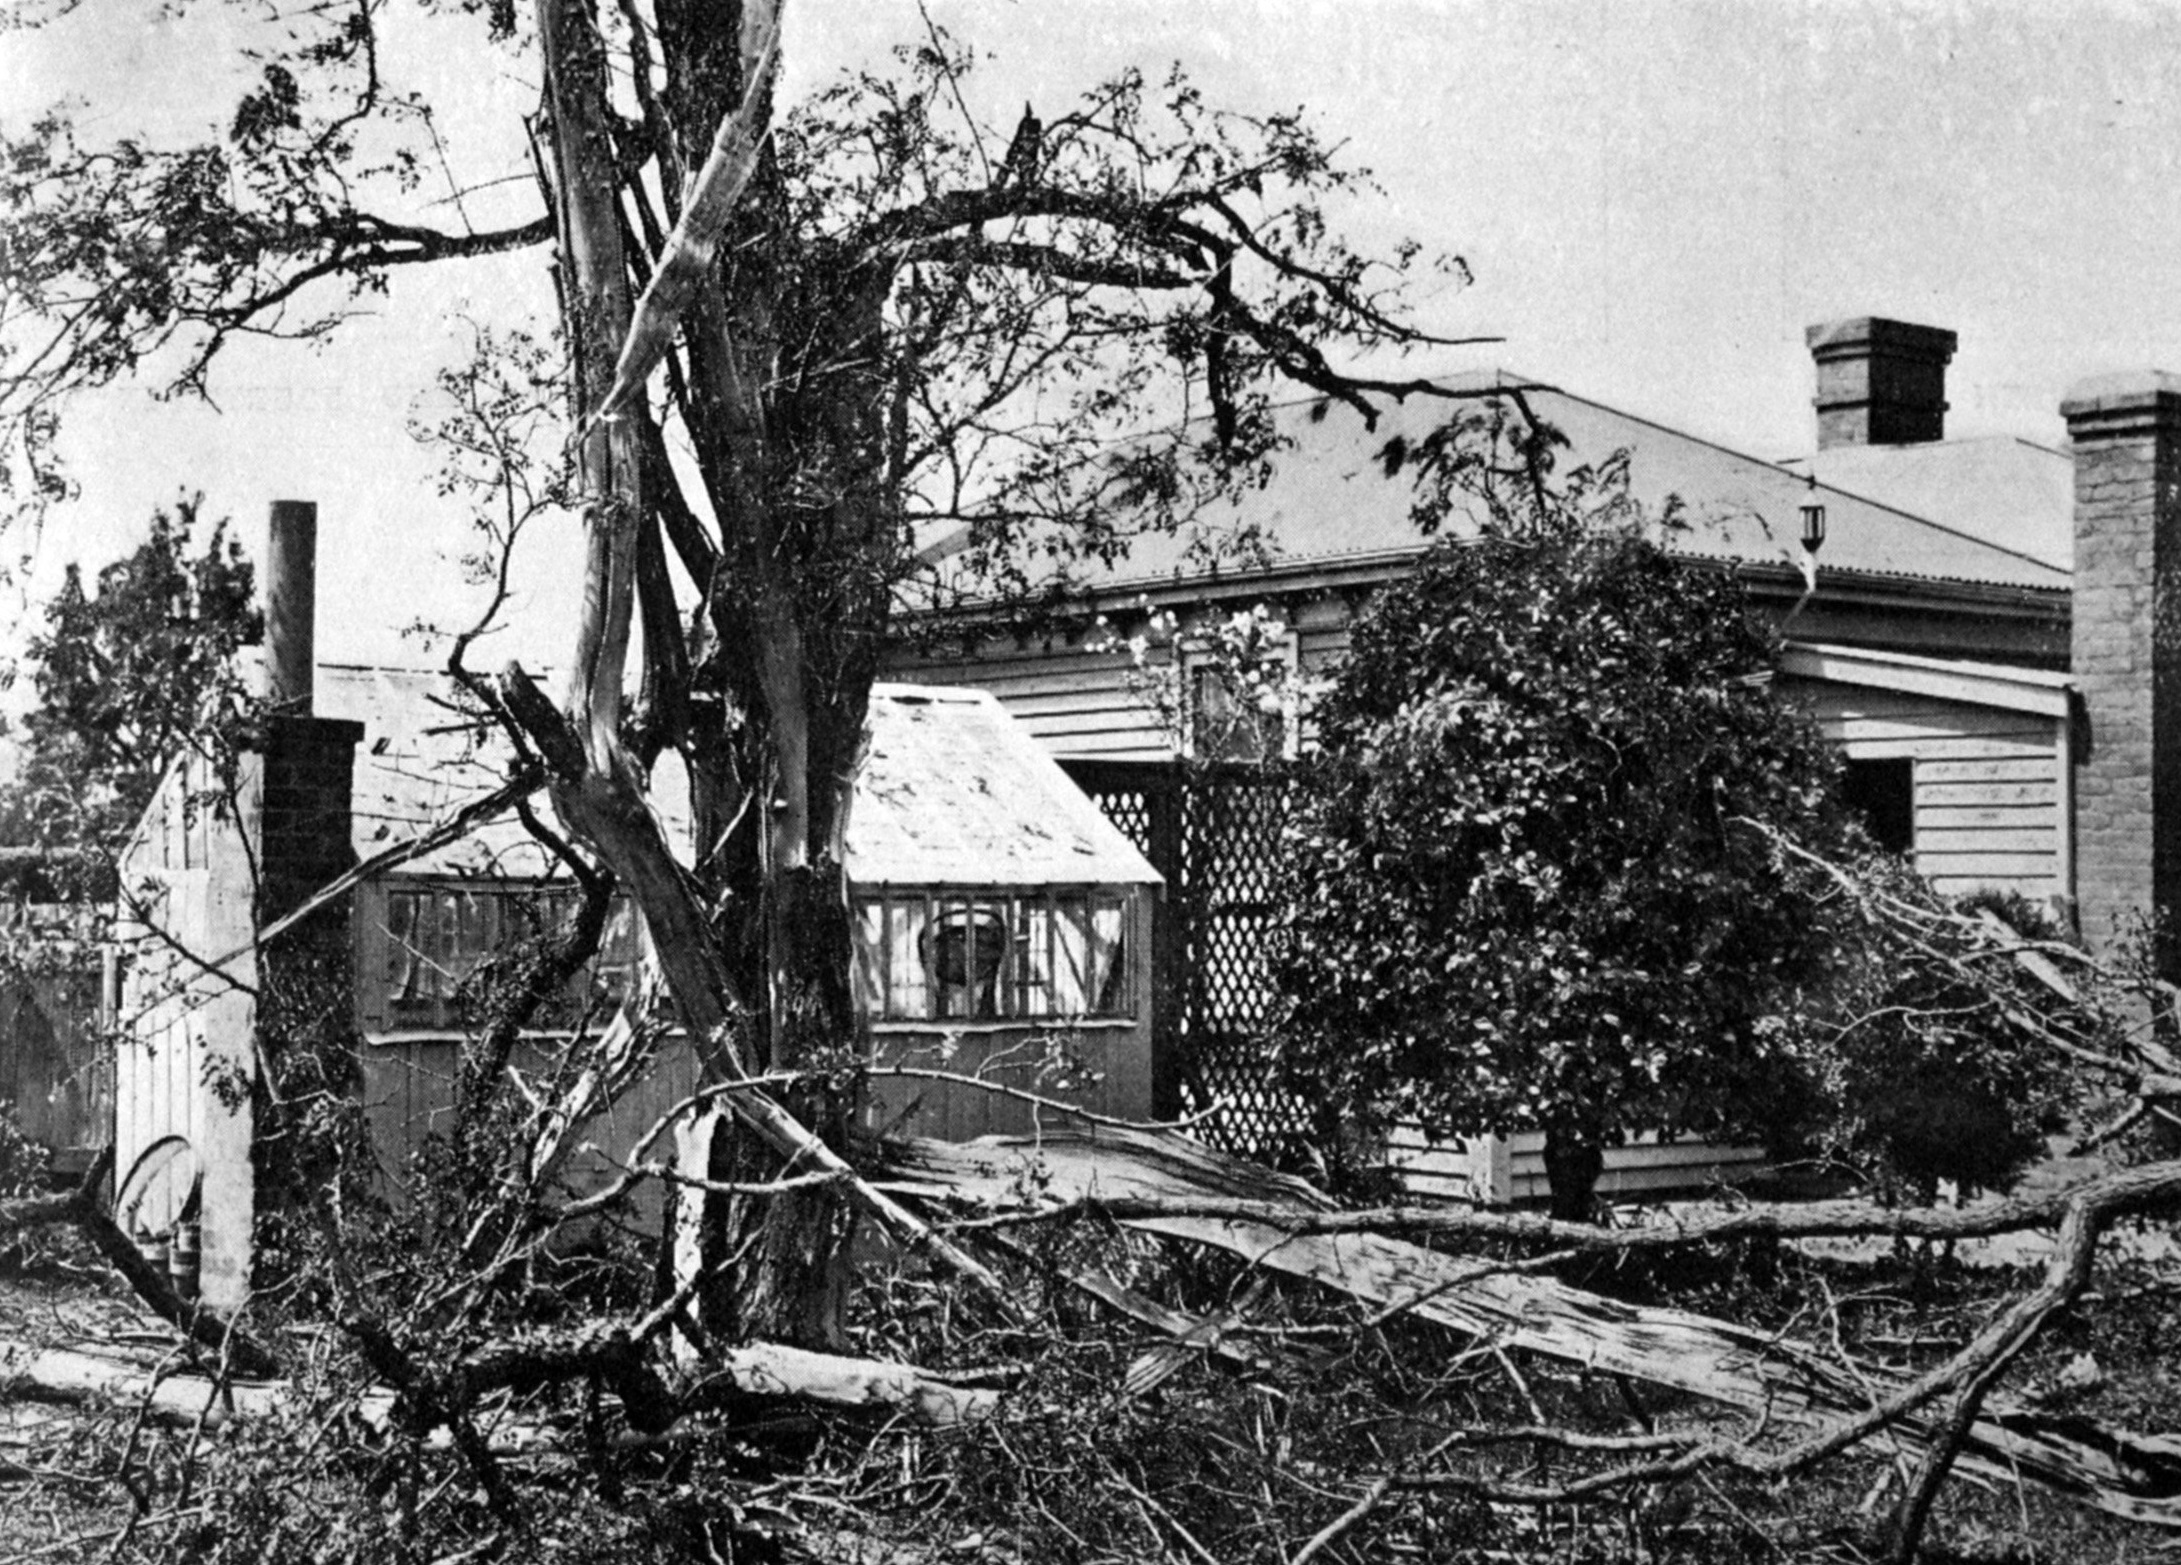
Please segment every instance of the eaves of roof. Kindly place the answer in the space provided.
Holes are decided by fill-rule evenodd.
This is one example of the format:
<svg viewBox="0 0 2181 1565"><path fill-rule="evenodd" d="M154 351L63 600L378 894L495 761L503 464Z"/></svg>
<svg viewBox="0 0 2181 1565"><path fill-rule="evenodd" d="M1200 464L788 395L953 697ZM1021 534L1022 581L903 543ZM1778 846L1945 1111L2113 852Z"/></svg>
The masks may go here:
<svg viewBox="0 0 2181 1565"><path fill-rule="evenodd" d="M1888 690L2063 719L2069 716L2073 681L2070 675L1978 661L1941 659L1855 647L1790 641L1781 651L1780 671L1791 676Z"/></svg>

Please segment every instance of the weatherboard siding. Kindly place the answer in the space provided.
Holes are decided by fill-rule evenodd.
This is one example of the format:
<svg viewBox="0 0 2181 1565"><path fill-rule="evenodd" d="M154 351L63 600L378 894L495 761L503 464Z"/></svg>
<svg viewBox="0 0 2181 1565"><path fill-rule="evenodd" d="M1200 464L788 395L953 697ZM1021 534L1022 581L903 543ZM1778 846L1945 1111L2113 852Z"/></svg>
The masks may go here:
<svg viewBox="0 0 2181 1565"><path fill-rule="evenodd" d="M446 1136L453 1128L463 1039L450 1033L387 1033L368 1037L359 1055L365 1113L373 1150L389 1176L381 1192L398 1207L405 1206L411 1194L405 1166L431 1136ZM654 1061L570 1137L573 1149L558 1176L566 1188L583 1194L602 1188L623 1170L653 1126L697 1088L696 1054L677 1033L660 1044ZM558 1036L530 1035L520 1042L508 1064L534 1083L551 1081L561 1066L565 1040ZM633 1217L640 1227L657 1223L663 1210L656 1188L643 1188L634 1195Z"/></svg>
<svg viewBox="0 0 2181 1565"><path fill-rule="evenodd" d="M189 756L170 769L117 868L117 880L137 901L116 931L125 964L114 1067L116 1177L125 1197L130 1175L145 1152L169 1136L186 1138L201 1170L202 1297L213 1306L234 1310L247 1301L255 1201L250 1153L253 1119L247 1087L253 1078L254 986L257 977L249 858L231 822L201 802L213 782L199 760ZM260 767L257 755L239 759L238 814L255 818Z"/></svg>
<svg viewBox="0 0 2181 1565"><path fill-rule="evenodd" d="M1492 1204L1545 1204L1550 1194L1543 1156L1543 1133L1528 1132L1502 1138L1488 1137L1434 1139L1412 1124L1396 1127L1387 1138L1387 1159L1408 1194L1420 1199L1470 1200ZM1762 1167L1765 1156L1761 1148L1734 1146L1697 1139L1666 1141L1649 1138L1608 1149L1596 1194L1611 1202L1635 1202L1728 1185Z"/></svg>
<svg viewBox="0 0 2181 1565"><path fill-rule="evenodd" d="M897 651L888 658L884 677L906 683L967 686L987 690L1056 756L1126 760L1165 760L1175 753L1174 743L1127 654L1096 650L1081 637L1055 636L1036 638L991 638L969 653ZM1300 672L1306 677L1322 676L1348 645L1351 609L1344 597L1323 595L1280 606L1293 635ZM1306 717L1303 738L1306 745L1313 736ZM1161 649L1155 657L1171 657L1169 649Z"/></svg>
<svg viewBox="0 0 2181 1565"><path fill-rule="evenodd" d="M1958 895L1985 888L2012 890L2035 900L2070 894L2064 725L2050 716L1818 680L1782 679L1781 692L1812 714L1825 736L1851 759L1909 759L1912 763L1914 822L1913 857L1917 869L1941 894Z"/></svg>
<svg viewBox="0 0 2181 1565"><path fill-rule="evenodd" d="M1173 747L1151 704L1129 684L1131 665L1126 655L1090 651L1079 642L1047 641L1020 642L1007 637L988 642L970 657L897 652L889 661L884 677L906 683L965 686L987 690L1055 756L1142 760L1166 759Z"/></svg>

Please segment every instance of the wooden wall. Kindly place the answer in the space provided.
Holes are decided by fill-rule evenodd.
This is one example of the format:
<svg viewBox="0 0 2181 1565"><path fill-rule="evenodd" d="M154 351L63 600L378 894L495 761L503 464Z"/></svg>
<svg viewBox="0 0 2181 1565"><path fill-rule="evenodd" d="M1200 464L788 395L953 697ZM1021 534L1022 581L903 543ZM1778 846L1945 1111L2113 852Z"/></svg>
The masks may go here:
<svg viewBox="0 0 2181 1565"><path fill-rule="evenodd" d="M1939 892L1957 896L1984 887L2012 890L2035 900L2073 895L2068 859L2067 756L2063 724L2049 716L1829 681L1782 678L1781 694L1803 706L1850 759L1909 759L1913 767L1915 865Z"/></svg>
<svg viewBox="0 0 2181 1565"><path fill-rule="evenodd" d="M1470 1200L1502 1204L1545 1204L1550 1194L1544 1163L1542 1132L1527 1132L1508 1137L1433 1139L1415 1124L1398 1128L1388 1137L1387 1162L1396 1171L1405 1190L1418 1198ZM1695 1139L1663 1142L1654 1137L1608 1149L1597 1193L1608 1202L1642 1202L1727 1186L1763 1167L1763 1150Z"/></svg>
<svg viewBox="0 0 2181 1565"><path fill-rule="evenodd" d="M186 1138L202 1175L202 1295L209 1305L236 1310L247 1301L254 1216L249 1085L254 1073L254 879L236 819L254 823L258 808L259 762L243 755L233 814L203 802L211 781L191 758L170 769L117 868L125 906L115 936L124 968L118 1019L125 1034L116 1051L114 1089L117 1180L124 1180L146 1149L170 1135Z"/></svg>
<svg viewBox="0 0 2181 1565"><path fill-rule="evenodd" d="M1099 1115L1141 1121L1151 1118L1151 1051L1148 1013L1131 1022L959 1023L945 1029L885 1023L873 1029L875 1064L937 1070L1080 1106ZM1031 1136L1060 1116L1019 1099L961 1084L879 1075L869 1084L868 1123L878 1133L963 1141L986 1135Z"/></svg>
<svg viewBox="0 0 2181 1565"><path fill-rule="evenodd" d="M1128 1019L877 1022L872 1026L875 1065L931 1070L984 1080L1018 1091L1079 1106L1098 1115L1140 1121L1152 1118L1153 1068L1150 968L1155 891L1139 888L1127 894L1123 976L1131 1014ZM1033 1135L1054 1116L1034 1103L962 1084L880 1074L871 1080L866 1122L875 1132L960 1141L986 1135Z"/></svg>
<svg viewBox="0 0 2181 1565"><path fill-rule="evenodd" d="M1163 759L1173 751L1153 712L1126 688L1130 663L1126 655L1088 651L1081 640L1054 639L1017 642L1010 638L987 642L972 659L898 653L889 660L884 677L905 682L976 687L990 692L1056 755L1127 759Z"/></svg>
<svg viewBox="0 0 2181 1565"><path fill-rule="evenodd" d="M884 678L906 682L969 686L989 691L1057 756L1136 760L1166 759L1176 751L1152 704L1130 687L1133 664L1128 654L1092 651L1097 635L1057 635L990 638L969 653L895 651L887 661ZM1350 605L1345 597L1321 593L1274 605L1294 633L1300 671L1314 675L1346 647ZM1244 596L1218 613L1247 609L1258 600ZM1141 614L1118 621L1127 634L1140 626ZM1154 648L1154 660L1172 660L1172 647ZM1184 618L1184 629L1211 614L1200 610Z"/></svg>
<svg viewBox="0 0 2181 1565"><path fill-rule="evenodd" d="M366 1119L389 1196L398 1204L405 1198L405 1166L429 1135L447 1135L452 1126L461 1038L450 1034L379 1036L364 1042L362 1060ZM590 1191L610 1180L656 1121L695 1090L698 1072L694 1052L682 1039L663 1042L657 1057L616 1101L584 1123L575 1136L576 1151L564 1175L571 1190ZM558 1040L526 1039L510 1063L533 1078L549 1076L558 1062ZM640 1224L656 1224L660 1215L660 1193L655 1187L638 1194L633 1215ZM670 1140L657 1146L653 1155L668 1159L673 1145ZM587 1143L595 1145L595 1153L580 1150Z"/></svg>

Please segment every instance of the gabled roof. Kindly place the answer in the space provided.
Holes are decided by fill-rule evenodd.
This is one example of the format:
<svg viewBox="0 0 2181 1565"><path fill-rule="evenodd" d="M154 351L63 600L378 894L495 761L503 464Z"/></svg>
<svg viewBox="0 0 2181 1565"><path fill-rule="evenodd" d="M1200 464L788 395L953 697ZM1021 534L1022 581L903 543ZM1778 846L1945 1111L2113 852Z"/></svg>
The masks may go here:
<svg viewBox="0 0 2181 1565"><path fill-rule="evenodd" d="M314 714L362 723L365 735L356 749L350 834L357 857L366 858L419 836L450 818L464 805L504 783L512 770L512 753L496 729L465 711L452 680L438 671L320 664L315 673ZM461 841L402 866L405 874L490 875L520 878L542 877L554 869L550 856L510 814L484 823Z"/></svg>
<svg viewBox="0 0 2181 1565"><path fill-rule="evenodd" d="M846 857L852 881L869 885L1032 887L1040 885L1151 884L1161 877L1018 722L982 691L879 685L871 695L869 748L850 814ZM356 754L351 841L360 859L419 836L506 780L512 756L497 731L464 714L446 675L423 671L320 664L314 698L317 715L358 721L366 730ZM401 873L534 877L550 872L548 856L513 817L500 817L447 848L404 865ZM686 855L688 808L678 767L661 765L653 794L670 842Z"/></svg>
<svg viewBox="0 0 2181 1565"><path fill-rule="evenodd" d="M1814 495L1807 475L1502 370L1442 380L1449 391L1520 393L1532 412L1568 437L1560 463L1596 462L1623 448L1631 451L1630 490L1653 513L1672 495L1683 501L1682 526L1663 541L1681 556L1800 570L1800 507L1814 497L1827 507L1828 533L1820 569L1873 577L1970 583L2022 589L2065 590L2070 566L2052 540L2068 532L2069 502L2056 483L2052 464L2067 459L2019 442L1973 442L1897 450L1870 462L1836 464L1892 504L1820 470ZM1409 518L1414 493L1407 473L1388 478L1382 454L1396 438L1412 444L1446 420L1455 403L1415 395L1382 411L1374 430L1345 404L1314 399L1277 410L1280 433L1293 444L1277 457L1271 481L1171 538L1147 538L1095 585L1101 590L1151 587L1200 578L1206 542L1239 525L1256 529L1270 546L1273 567L1351 565L1394 560L1426 547ZM2009 494L2006 511L1987 518L1981 502L2002 490ZM1971 483L1964 475L1996 455L1998 473ZM2007 489L2009 475L2029 475L2020 492ZM1903 506L1904 492L1931 510Z"/></svg>
<svg viewBox="0 0 2181 1565"><path fill-rule="evenodd" d="M858 885L984 885L1005 887L1157 883L1161 877L1019 721L982 690L882 684L871 695L869 749L856 789L848 830L848 875Z"/></svg>

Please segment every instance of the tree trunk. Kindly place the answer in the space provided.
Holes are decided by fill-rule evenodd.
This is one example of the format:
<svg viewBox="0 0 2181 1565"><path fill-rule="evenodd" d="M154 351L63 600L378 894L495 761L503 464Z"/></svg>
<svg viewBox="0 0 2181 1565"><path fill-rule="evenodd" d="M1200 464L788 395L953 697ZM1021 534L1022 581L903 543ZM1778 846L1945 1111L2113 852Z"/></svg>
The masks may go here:
<svg viewBox="0 0 2181 1565"><path fill-rule="evenodd" d="M1550 1195L1550 1215L1557 1220L1576 1222L1594 1222L1596 1214L1595 1189L1603 1171L1603 1145L1599 1136L1576 1127L1556 1125L1546 1131L1543 1155Z"/></svg>
<svg viewBox="0 0 2181 1565"><path fill-rule="evenodd" d="M656 348L680 334L679 404L721 536L716 556L689 526L674 536L706 599L697 649L677 665L717 700L647 700L646 748L672 743L689 763L707 849L696 886L677 884L635 816L643 785L618 731L632 592L652 526L642 460L652 437L640 363L624 385L613 353L631 318L610 107L590 0L538 0L553 130L565 304L571 318L591 543L590 587L568 703L584 760L553 792L563 815L631 889L660 948L710 1083L744 1070L809 1072L779 1094L787 1115L836 1151L844 1145L863 1042L853 996L843 833L898 543L884 441L891 383L883 325L893 260L812 254L797 242L764 130L777 6L753 0L719 6L664 0L656 7L665 114L645 120L663 166L686 174L731 141L748 153L726 208L671 180L663 193L680 239L712 224L686 253L707 259L662 293L666 262L647 293L636 330ZM766 1337L819 1347L838 1344L851 1208L835 1186L774 1196L693 1198L675 1219L674 1274L704 1273L695 1314L711 1339ZM677 1157L684 1174L749 1185L811 1170L783 1164L777 1128L721 1113L685 1132ZM655 635L673 619L671 603L652 601L645 621ZM660 599L665 553L653 547L649 596ZM687 978L723 979L713 995L683 993ZM675 660L647 657L647 670L669 671Z"/></svg>

